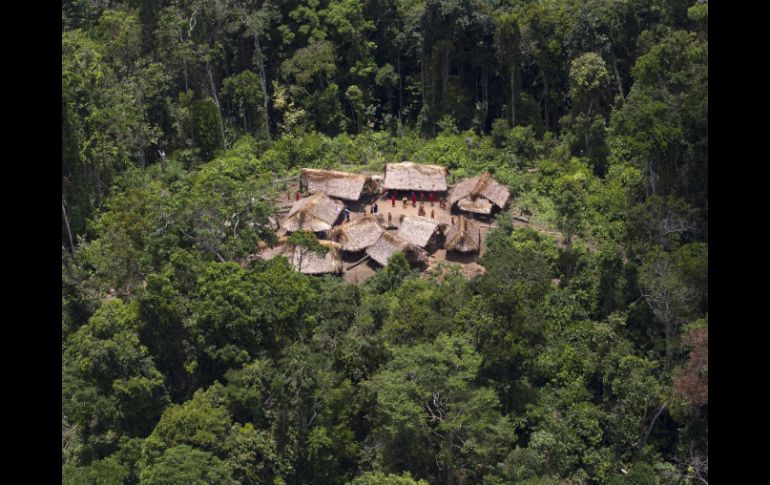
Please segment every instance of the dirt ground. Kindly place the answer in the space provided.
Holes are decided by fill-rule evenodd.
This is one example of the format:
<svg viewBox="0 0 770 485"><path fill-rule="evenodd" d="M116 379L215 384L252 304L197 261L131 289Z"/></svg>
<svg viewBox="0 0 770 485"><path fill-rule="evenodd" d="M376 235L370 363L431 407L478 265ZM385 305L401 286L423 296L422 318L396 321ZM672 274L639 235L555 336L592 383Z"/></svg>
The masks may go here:
<svg viewBox="0 0 770 485"><path fill-rule="evenodd" d="M345 202L351 213L351 220L355 220L371 212L371 206L375 201L378 205L379 213L388 231L394 234L398 231L401 216L409 215L417 216L420 204L419 193L417 193L417 207L413 207L410 198L405 209L401 199L397 200L394 208L387 193L376 196L363 197L359 202ZM469 278L484 272L484 268L476 262L478 254L465 254L453 252L448 253L444 248L434 250L429 256L428 264L423 267L424 276L435 275L441 276L450 272L450 267L457 267L461 274ZM343 279L347 282L354 284L361 283L373 275L380 267L377 263L370 260L358 263L364 254L343 255ZM445 224L449 226L458 218L457 214L451 214L449 210L440 208L437 195L432 208L426 192L424 204L427 218L430 218L431 208L434 212L434 219L440 224ZM276 203L279 210L277 224L282 224L290 208L295 200L296 187L289 187L291 199L284 193L277 198ZM482 246L491 227L488 221L475 221L481 226ZM391 216L391 224L387 224L389 212Z"/></svg>

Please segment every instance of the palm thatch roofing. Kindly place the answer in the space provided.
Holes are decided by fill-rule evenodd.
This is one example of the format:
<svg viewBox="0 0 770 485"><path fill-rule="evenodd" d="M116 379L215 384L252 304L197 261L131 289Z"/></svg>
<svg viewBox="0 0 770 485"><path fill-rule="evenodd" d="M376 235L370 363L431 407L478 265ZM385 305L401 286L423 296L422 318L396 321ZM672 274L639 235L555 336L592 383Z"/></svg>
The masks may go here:
<svg viewBox="0 0 770 485"><path fill-rule="evenodd" d="M418 216L406 215L400 225L397 234L398 237L418 247L425 248L428 244L431 238L437 231L438 227L438 223L434 220Z"/></svg>
<svg viewBox="0 0 770 485"><path fill-rule="evenodd" d="M286 237L281 237L275 247L264 250L259 253L259 257L264 260L267 260L280 255L285 256L294 269L304 274L314 274L333 273L338 274L342 272L343 265L340 256L341 245L332 241L320 240L319 243L329 250L324 254L319 254L300 247L296 247L288 243Z"/></svg>
<svg viewBox="0 0 770 485"><path fill-rule="evenodd" d="M336 227L329 232L328 237L333 240L341 244L342 250L346 251L355 252L363 250L372 245L377 241L384 230L378 222L375 216L370 214Z"/></svg>
<svg viewBox="0 0 770 485"><path fill-rule="evenodd" d="M323 192L331 197L352 201L358 201L366 183L371 181L369 176L336 171L311 169L305 168L301 172L301 180L306 184L308 192L312 194L319 192Z"/></svg>
<svg viewBox="0 0 770 485"><path fill-rule="evenodd" d="M494 205L489 200L480 197L474 200L469 197L458 201L457 205L460 210L470 212L481 214L490 214Z"/></svg>
<svg viewBox="0 0 770 485"><path fill-rule="evenodd" d="M389 190L403 190L432 191L443 192L447 190L446 176L449 174L445 167L437 165L418 164L409 162L402 163L392 163L386 164L384 187Z"/></svg>
<svg viewBox="0 0 770 485"><path fill-rule="evenodd" d="M400 251L404 253L408 260L412 263L424 262L428 260L428 255L425 250L406 241L384 230L377 241L371 246L366 249L366 253L374 260L383 266L387 266L388 260L393 254Z"/></svg>
<svg viewBox="0 0 770 485"><path fill-rule="evenodd" d="M466 253L480 251L480 230L479 226L463 216L460 216L454 225L449 228L446 234L445 247L446 251L456 251Z"/></svg>
<svg viewBox="0 0 770 485"><path fill-rule="evenodd" d="M450 206L458 202L458 207L462 210L484 214L490 214L492 209L493 204L503 209L510 195L509 189L495 180L489 173L484 173L478 176L466 179L457 184L452 190L449 196Z"/></svg>
<svg viewBox="0 0 770 485"><path fill-rule="evenodd" d="M322 192L317 192L316 194L299 200L294 203L286 219L283 224L283 228L288 231L309 230L315 232L325 231L330 230L336 221L344 207L342 202L332 199Z"/></svg>

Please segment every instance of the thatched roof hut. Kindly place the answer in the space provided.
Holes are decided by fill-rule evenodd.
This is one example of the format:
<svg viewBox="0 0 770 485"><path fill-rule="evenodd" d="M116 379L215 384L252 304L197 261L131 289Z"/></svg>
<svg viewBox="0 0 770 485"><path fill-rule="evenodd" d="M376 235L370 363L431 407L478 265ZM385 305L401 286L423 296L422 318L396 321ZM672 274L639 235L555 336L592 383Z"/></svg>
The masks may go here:
<svg viewBox="0 0 770 485"><path fill-rule="evenodd" d="M309 231L318 232L330 230L338 218L345 206L342 202L332 199L322 192L319 192L311 196L301 199L294 203L286 219L283 224L283 228L288 231L309 230Z"/></svg>
<svg viewBox="0 0 770 485"><path fill-rule="evenodd" d="M459 208L466 211L483 214L490 214L492 210L493 204L500 208L504 207L510 195L508 188L497 182L489 173L485 173L478 176L463 180L454 187L449 196L450 206L457 203Z"/></svg>
<svg viewBox="0 0 770 485"><path fill-rule="evenodd" d="M448 251L456 251L465 253L476 252L480 252L481 236L480 229L478 225L461 215L456 221L455 225L451 226L446 233L445 248Z"/></svg>
<svg viewBox="0 0 770 485"><path fill-rule="evenodd" d="M431 239L438 231L438 224L435 220L417 216L406 215L400 225L397 234L400 238L416 246L423 248L427 246Z"/></svg>
<svg viewBox="0 0 770 485"><path fill-rule="evenodd" d="M427 252L421 248L410 243L384 230L383 232L375 243L366 249L366 253L375 261L384 266L386 266L390 257L395 253L401 251L411 263L419 263L426 262L428 258Z"/></svg>
<svg viewBox="0 0 770 485"><path fill-rule="evenodd" d="M296 247L288 243L286 237L281 237L275 247L264 250L259 253L259 257L264 260L267 260L280 255L285 256L294 269L304 274L317 274L330 273L339 274L342 272L343 266L340 256L341 245L332 241L322 240L318 242L329 250L323 255L302 248Z"/></svg>
<svg viewBox="0 0 770 485"><path fill-rule="evenodd" d="M366 175L327 170L321 170L304 168L301 172L300 180L307 187L307 191L311 194L322 192L331 197L352 201L358 201L366 184L372 185L371 178Z"/></svg>
<svg viewBox="0 0 770 485"><path fill-rule="evenodd" d="M386 164L384 186L386 190L425 191L430 191L443 192L447 190L446 176L449 174L445 167L436 165L419 164L408 162L402 163L394 163Z"/></svg>
<svg viewBox="0 0 770 485"><path fill-rule="evenodd" d="M372 245L377 241L384 230L378 222L375 216L370 214L336 227L327 234L329 238L341 244L342 250L346 251L355 252L363 250Z"/></svg>

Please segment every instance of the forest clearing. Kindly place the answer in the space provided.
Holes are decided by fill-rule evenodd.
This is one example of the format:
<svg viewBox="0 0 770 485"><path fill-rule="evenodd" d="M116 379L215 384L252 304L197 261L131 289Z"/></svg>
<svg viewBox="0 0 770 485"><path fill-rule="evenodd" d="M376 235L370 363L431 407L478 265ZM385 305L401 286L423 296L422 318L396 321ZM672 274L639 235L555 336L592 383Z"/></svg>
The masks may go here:
<svg viewBox="0 0 770 485"><path fill-rule="evenodd" d="M464 211L444 199L457 192L452 185L442 192L403 190L405 191L389 190L378 186L361 198L348 192L346 206L349 211L348 216L339 215L334 221L332 233L345 229L343 222L358 223L364 218L371 219L370 224L361 229L370 234L378 234L385 230L396 236L410 228L404 225L422 220L426 223L435 223L435 228L427 230L432 233L435 229L436 241L428 248L426 260L419 262L421 272L431 274L439 263L446 260L460 267L461 273L471 277L483 272L483 267L477 264L474 257L467 254L460 254L444 247L447 234L451 228L461 224L460 218L471 218L468 222L462 221L463 226L473 226L474 233L472 247L467 251L481 255L484 251L483 242L488 231L496 225L493 218L489 215L478 221L473 220L473 213ZM368 237L367 242L345 250L342 255L340 268L329 268L332 272L341 271L344 280L353 283L361 283L374 274L381 265L360 252L375 243L378 237ZM276 220L279 237L286 234L286 221L291 212L291 208L300 200L304 200L309 194L301 192L301 184L288 186L285 200L280 193L276 201L278 209ZM498 201L498 209L504 211L507 203L507 189L501 188L505 192ZM274 257L275 252L266 248L262 253L268 257ZM353 175L342 172L333 172L340 177L349 177ZM320 232L320 241L329 239L325 232ZM368 177L383 178L377 174L367 174ZM427 240L417 245L425 248ZM380 212L372 213L375 204ZM332 189L330 193L337 195L341 193ZM312 171L319 174L323 171Z"/></svg>

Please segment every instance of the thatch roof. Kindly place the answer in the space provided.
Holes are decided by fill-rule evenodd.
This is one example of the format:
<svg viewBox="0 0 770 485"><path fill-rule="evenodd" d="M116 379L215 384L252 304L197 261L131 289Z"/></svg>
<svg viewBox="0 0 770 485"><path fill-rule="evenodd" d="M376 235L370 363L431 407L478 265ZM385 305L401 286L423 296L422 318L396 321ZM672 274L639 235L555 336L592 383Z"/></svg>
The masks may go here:
<svg viewBox="0 0 770 485"><path fill-rule="evenodd" d="M288 231L309 230L315 232L326 231L331 229L344 207L343 203L330 198L321 191L311 196L301 199L294 203L286 219L283 224L283 228Z"/></svg>
<svg viewBox="0 0 770 485"><path fill-rule="evenodd" d="M397 234L400 238L410 243L423 248L428 244L431 238L438 229L438 223L434 220L418 216L406 215L400 225Z"/></svg>
<svg viewBox="0 0 770 485"><path fill-rule="evenodd" d="M443 166L435 165L417 164L408 162L402 163L394 163L386 164L384 187L389 190L401 190L434 191L442 192L447 190L447 186L446 177L448 173L447 169Z"/></svg>
<svg viewBox="0 0 770 485"><path fill-rule="evenodd" d="M457 204L458 208L463 211L471 212L481 214L490 214L494 205L488 200L484 198L480 197L474 200L469 197L460 200Z"/></svg>
<svg viewBox="0 0 770 485"><path fill-rule="evenodd" d="M450 227L446 234L445 248L447 251L470 252L478 252L480 249L480 229L478 225L461 215L456 221L455 225Z"/></svg>
<svg viewBox="0 0 770 485"><path fill-rule="evenodd" d="M375 243L384 230L378 222L375 216L370 214L336 227L329 232L328 237L333 240L341 244L342 250L347 251L356 252L364 249Z"/></svg>
<svg viewBox="0 0 770 485"><path fill-rule="evenodd" d="M341 273L343 267L340 255L340 245L332 241L321 240L318 242L329 250L323 255L307 250L303 250L288 243L286 237L281 237L275 247L259 252L259 258L266 260L281 255L285 256L294 269L306 274Z"/></svg>
<svg viewBox="0 0 770 485"><path fill-rule="evenodd" d="M323 192L331 197L353 201L359 200L364 187L369 178L365 175L335 171L310 169L306 168L301 170L301 180L306 184L308 192L312 194L319 192Z"/></svg>
<svg viewBox="0 0 770 485"><path fill-rule="evenodd" d="M502 209L510 196L510 192L507 187L499 183L487 172L478 176L463 180L454 187L449 196L450 206L458 203L459 208L466 211L487 214L491 212L493 203Z"/></svg>
<svg viewBox="0 0 770 485"><path fill-rule="evenodd" d="M375 243L366 249L366 253L374 260L380 264L386 266L390 257L395 253L400 251L404 253L409 261L413 263L427 261L428 257L427 252L421 248L410 243L384 230L383 232Z"/></svg>

